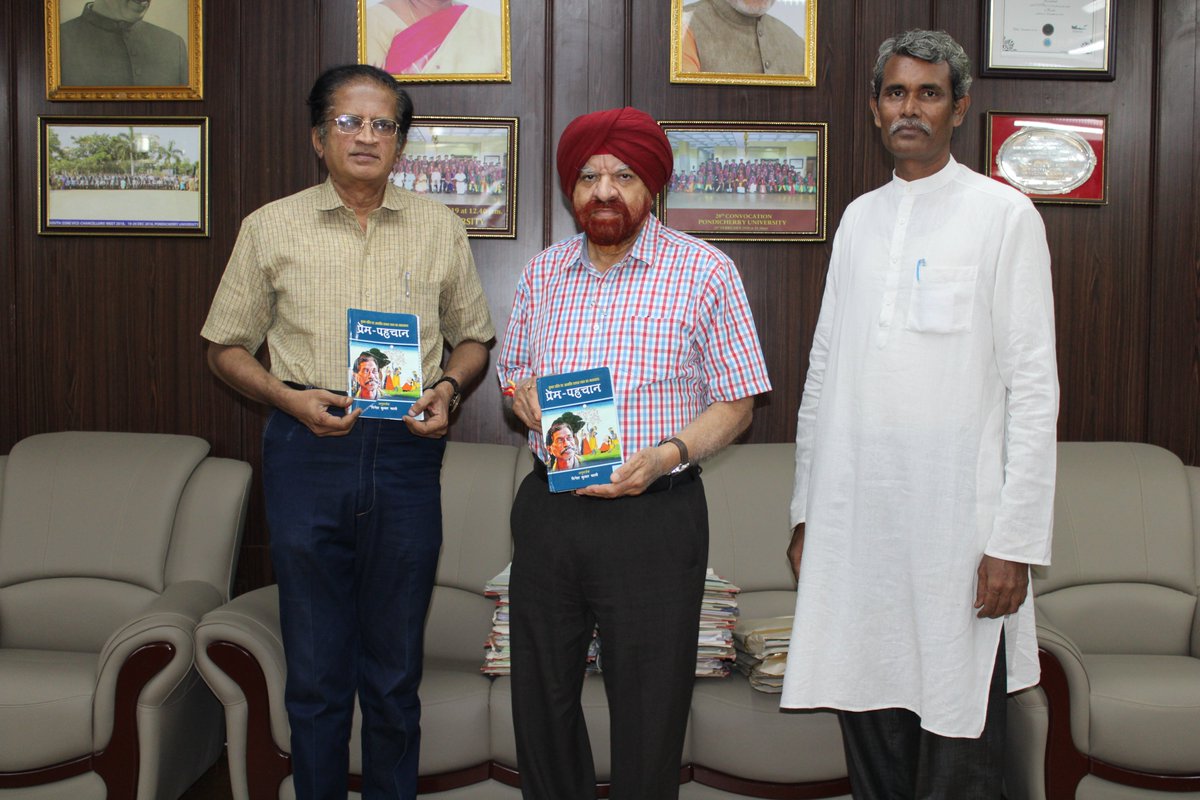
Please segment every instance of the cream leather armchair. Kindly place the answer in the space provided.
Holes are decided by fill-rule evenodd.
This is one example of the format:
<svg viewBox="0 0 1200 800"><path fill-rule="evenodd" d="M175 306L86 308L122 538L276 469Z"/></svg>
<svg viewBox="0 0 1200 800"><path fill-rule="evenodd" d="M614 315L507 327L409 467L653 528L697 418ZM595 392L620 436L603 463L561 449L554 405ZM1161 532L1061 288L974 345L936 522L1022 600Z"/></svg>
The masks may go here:
<svg viewBox="0 0 1200 800"><path fill-rule="evenodd" d="M191 436L65 431L28 437L0 459L0 798L126 798L174 800L218 758L224 741L221 707L193 668L194 629L201 616L229 599L249 491L250 467L245 462L207 457L208 443Z"/></svg>
<svg viewBox="0 0 1200 800"><path fill-rule="evenodd" d="M1151 445L1128 443L1059 443L1052 565L1033 570L1042 670L1041 685L1010 697L1007 798L1049 800L1200 797L1200 517L1200 468L1184 466L1171 452Z"/></svg>

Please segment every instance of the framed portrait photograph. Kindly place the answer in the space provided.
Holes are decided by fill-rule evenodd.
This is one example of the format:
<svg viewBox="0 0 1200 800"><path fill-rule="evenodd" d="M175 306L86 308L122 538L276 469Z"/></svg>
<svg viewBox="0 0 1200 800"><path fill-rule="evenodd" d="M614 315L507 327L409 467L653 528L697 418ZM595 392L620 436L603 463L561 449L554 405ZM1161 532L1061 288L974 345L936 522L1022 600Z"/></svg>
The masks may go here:
<svg viewBox="0 0 1200 800"><path fill-rule="evenodd" d="M671 180L658 199L658 217L669 226L712 241L823 241L826 237L827 123L741 123L685 121L664 121L660 123L671 144L675 163Z"/></svg>
<svg viewBox="0 0 1200 800"><path fill-rule="evenodd" d="M208 119L203 117L39 117L38 171L39 175L39 235L208 236L209 219L208 188Z"/></svg>
<svg viewBox="0 0 1200 800"><path fill-rule="evenodd" d="M1027 77L1114 80L1115 32L1114 17L1116 0L1096 0L1092 2L1077 0L985 0L982 37L984 55L980 68L980 75L991 77Z"/></svg>
<svg viewBox="0 0 1200 800"><path fill-rule="evenodd" d="M45 48L47 99L64 101L199 100L203 99L202 0L45 0Z"/></svg>
<svg viewBox="0 0 1200 800"><path fill-rule="evenodd" d="M1107 204L1106 150L1107 146L1107 115L1070 115L987 112L986 174L1021 191L1037 203Z"/></svg>
<svg viewBox="0 0 1200 800"><path fill-rule="evenodd" d="M670 82L675 83L748 85L772 85L810 87L816 85L817 0L671 0L671 23Z"/></svg>
<svg viewBox="0 0 1200 800"><path fill-rule="evenodd" d="M518 137L518 118L492 117L448 117L414 116L403 152L394 165L392 180L397 186L442 202L462 219L469 237L516 238L516 188Z"/></svg>
<svg viewBox="0 0 1200 800"><path fill-rule="evenodd" d="M509 0L358 0L358 61L386 70L400 82L511 82L511 61Z"/></svg>

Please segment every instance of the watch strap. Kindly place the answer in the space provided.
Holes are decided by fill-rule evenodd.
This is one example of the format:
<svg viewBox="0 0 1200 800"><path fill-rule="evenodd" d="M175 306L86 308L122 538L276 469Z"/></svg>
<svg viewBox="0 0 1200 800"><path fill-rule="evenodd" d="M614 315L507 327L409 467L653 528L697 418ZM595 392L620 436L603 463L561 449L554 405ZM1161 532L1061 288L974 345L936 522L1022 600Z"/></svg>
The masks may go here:
<svg viewBox="0 0 1200 800"><path fill-rule="evenodd" d="M433 391L439 385L443 383L449 383L453 391L450 399L448 403L448 409L451 413L456 410L461 400L461 393L460 386L456 379L448 375L443 375L428 388Z"/></svg>
<svg viewBox="0 0 1200 800"><path fill-rule="evenodd" d="M662 442L674 444L679 451L680 455L680 464L675 468L676 470L686 468L690 463L689 451L685 443L680 439L676 437L670 437Z"/></svg>

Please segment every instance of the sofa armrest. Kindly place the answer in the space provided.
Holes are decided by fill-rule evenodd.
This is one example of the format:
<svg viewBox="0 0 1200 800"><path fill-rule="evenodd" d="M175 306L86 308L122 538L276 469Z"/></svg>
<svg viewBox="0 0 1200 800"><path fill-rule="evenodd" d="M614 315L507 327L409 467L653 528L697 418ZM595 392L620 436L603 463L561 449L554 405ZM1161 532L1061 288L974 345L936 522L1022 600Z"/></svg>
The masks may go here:
<svg viewBox="0 0 1200 800"><path fill-rule="evenodd" d="M173 649L173 654L162 669L148 678L137 697L140 705L157 706L163 704L185 678L193 665L194 637L195 627L204 613L220 604L222 597L215 587L203 581L182 581L170 585L144 611L128 620L109 637L99 654L97 686L93 714L94 745L98 751L106 747L112 732L118 680L122 669L133 653L148 645L165 643Z"/></svg>
<svg viewBox="0 0 1200 800"><path fill-rule="evenodd" d="M196 629L196 662L198 670L225 708L227 748L234 800L245 800L252 797L277 797L279 784L290 771L286 754L290 747L290 735L284 703L286 665L280 629L277 586L268 586L251 591L208 613Z"/></svg>
<svg viewBox="0 0 1200 800"><path fill-rule="evenodd" d="M1037 628L1039 648L1055 660L1062 671L1068 693L1069 712L1068 716L1072 743L1081 754L1089 751L1088 739L1090 724L1090 683L1084 666L1082 653L1070 638L1058 628L1043 617L1038 620ZM1043 655L1043 686L1052 715L1062 706L1056 707L1056 696L1053 683L1046 674L1046 663Z"/></svg>

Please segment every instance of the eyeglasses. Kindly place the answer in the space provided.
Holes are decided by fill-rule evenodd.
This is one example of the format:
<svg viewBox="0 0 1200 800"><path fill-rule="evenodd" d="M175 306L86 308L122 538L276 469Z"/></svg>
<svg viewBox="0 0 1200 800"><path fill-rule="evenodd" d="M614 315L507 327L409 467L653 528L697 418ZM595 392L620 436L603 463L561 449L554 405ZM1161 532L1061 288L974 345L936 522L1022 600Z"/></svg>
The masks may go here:
<svg viewBox="0 0 1200 800"><path fill-rule="evenodd" d="M361 117L350 114L344 114L334 118L325 120L323 122L334 122L339 133L348 134L356 134L360 132L368 121ZM399 124L391 118L376 118L369 121L371 127L374 133L382 137L393 137L398 134Z"/></svg>

